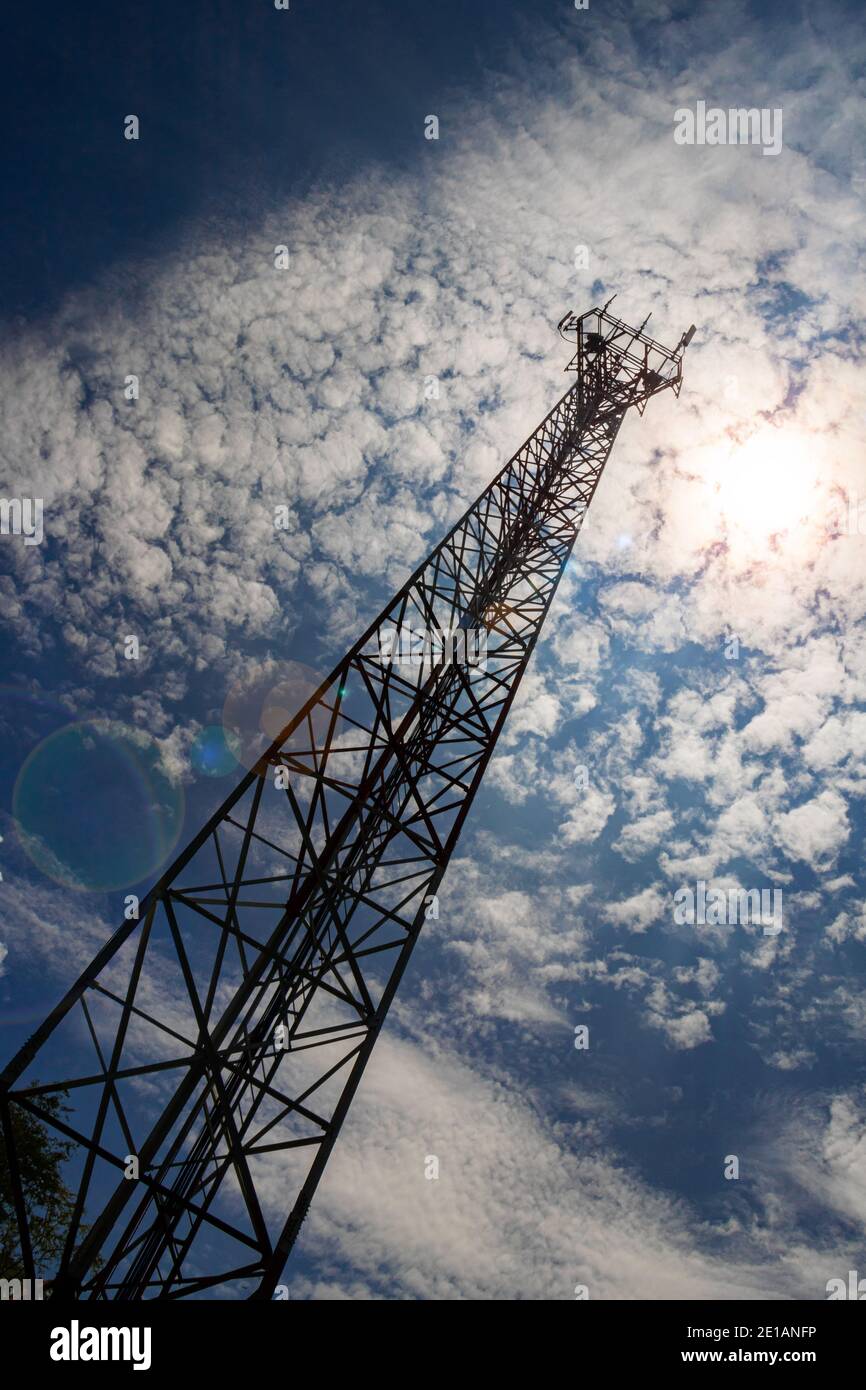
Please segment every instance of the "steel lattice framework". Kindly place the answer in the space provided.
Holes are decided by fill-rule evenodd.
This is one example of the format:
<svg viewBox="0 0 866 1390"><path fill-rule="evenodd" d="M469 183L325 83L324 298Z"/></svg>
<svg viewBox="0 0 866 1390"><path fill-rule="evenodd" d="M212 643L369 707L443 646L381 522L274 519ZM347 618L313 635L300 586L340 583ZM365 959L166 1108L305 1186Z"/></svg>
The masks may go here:
<svg viewBox="0 0 866 1390"><path fill-rule="evenodd" d="M608 314L608 304L558 326L575 347L572 387L399 592L143 900L138 919L124 922L0 1078L0 1105L16 1202L25 1277L45 1277L32 1263L30 1224L33 1216L16 1154L16 1106L73 1144L75 1204L50 1297L108 1299L181 1298L243 1281L252 1298L272 1297L511 706L625 413L664 389L680 390L683 351L692 329L672 352ZM423 631L483 630L487 641L486 662L423 660L409 665L383 659L385 634L407 626ZM83 1038L92 1059L70 1075L70 1058L84 1055ZM66 1094L73 1105L58 1113L49 1099ZM127 1178L130 1155L138 1159L138 1178ZM282 1206L270 1199L277 1173Z"/></svg>

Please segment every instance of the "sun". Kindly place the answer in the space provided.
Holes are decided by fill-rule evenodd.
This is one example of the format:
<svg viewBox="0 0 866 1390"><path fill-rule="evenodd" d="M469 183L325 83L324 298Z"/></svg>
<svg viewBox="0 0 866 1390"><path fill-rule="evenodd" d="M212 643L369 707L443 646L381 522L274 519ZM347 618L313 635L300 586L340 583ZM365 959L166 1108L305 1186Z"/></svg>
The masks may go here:
<svg viewBox="0 0 866 1390"><path fill-rule="evenodd" d="M799 534L805 537L810 519L814 519L820 501L821 481L819 462L807 436L793 428L761 425L745 442L735 444L720 456L716 470L715 491L729 538L734 544L738 538L748 544L783 536L794 538Z"/></svg>

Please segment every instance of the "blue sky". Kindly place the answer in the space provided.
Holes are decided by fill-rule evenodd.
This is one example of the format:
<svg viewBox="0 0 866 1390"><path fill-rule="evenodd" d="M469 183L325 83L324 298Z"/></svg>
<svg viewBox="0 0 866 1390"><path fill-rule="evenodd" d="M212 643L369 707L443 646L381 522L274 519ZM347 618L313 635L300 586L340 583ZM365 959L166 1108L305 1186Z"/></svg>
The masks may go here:
<svg viewBox="0 0 866 1390"><path fill-rule="evenodd" d="M599 1298L825 1297L826 1280L865 1265L866 1143L863 849L866 525L849 523L863 497L863 33L855 7L632 4L308 4L293 0L288 14L261 5L151 6L131 20L107 5L20 18L14 139L7 157L0 341L3 495L44 498L44 543L2 537L3 616L0 1039L10 1055L120 918L125 891L139 892L237 780L208 761L231 691L261 672L324 673L567 387L558 319L617 293L616 309L670 345L695 321L681 399L661 397L624 426L532 666L447 877L440 918L426 927L286 1277L293 1297L570 1298L577 1283ZM696 102L782 110L784 148L677 146L673 113ZM672 894L696 882L784 891L784 930L675 923ZM126 114L140 116L140 140L122 139ZM124 660L125 635L139 637L141 660ZM424 1180L426 1155L440 1157L440 1179ZM740 1179L724 1179L725 1156L739 1156ZM139 377L140 399L123 399L127 374ZM289 506L289 529L273 529L276 505ZM577 1025L590 1026L589 1050L574 1049ZM439 141L423 138L428 114L439 116ZM289 269L274 269L275 246L290 248ZM147 832L130 850L130 820ZM266 1194L280 1206L278 1169Z"/></svg>

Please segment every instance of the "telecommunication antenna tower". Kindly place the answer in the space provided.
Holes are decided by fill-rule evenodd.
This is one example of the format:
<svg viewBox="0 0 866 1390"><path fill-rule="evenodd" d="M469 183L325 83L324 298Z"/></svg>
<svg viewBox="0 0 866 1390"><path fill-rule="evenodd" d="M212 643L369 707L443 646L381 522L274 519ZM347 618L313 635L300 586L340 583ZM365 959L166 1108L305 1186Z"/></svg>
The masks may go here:
<svg viewBox="0 0 866 1390"><path fill-rule="evenodd" d="M624 416L664 390L681 388L683 354L695 327L671 351L609 314L609 303L558 325L573 347L571 388L407 582L143 899L137 920L126 919L0 1077L0 1105L26 1278L45 1277L33 1264L30 1200L21 1179L14 1118L26 1111L71 1145L74 1204L58 1269L46 1286L52 1299L192 1298L223 1290L263 1300L272 1297L510 709ZM474 636L461 660L434 644L408 664L386 656L399 629ZM261 1194L277 1163L285 1204L276 1214ZM477 657L479 633L486 640L486 660ZM51 1099L66 1095L68 1109L59 1112Z"/></svg>

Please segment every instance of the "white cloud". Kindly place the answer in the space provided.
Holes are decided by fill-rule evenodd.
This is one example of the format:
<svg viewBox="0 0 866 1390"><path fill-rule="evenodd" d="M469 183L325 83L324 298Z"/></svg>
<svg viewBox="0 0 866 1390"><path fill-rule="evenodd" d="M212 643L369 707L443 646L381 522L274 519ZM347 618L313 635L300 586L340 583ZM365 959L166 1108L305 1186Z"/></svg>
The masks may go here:
<svg viewBox="0 0 866 1390"><path fill-rule="evenodd" d="M712 1034L708 1018L705 1012L696 1007L674 1017L666 1017L660 1013L650 1012L648 1018L654 1025L662 1030L673 1045L681 1049L689 1050L711 1040Z"/></svg>
<svg viewBox="0 0 866 1390"><path fill-rule="evenodd" d="M604 918L611 923L624 927L633 932L642 932L668 912L672 915L673 908L670 898L662 894L657 887L653 886L642 890L626 899L606 904L601 911Z"/></svg>
<svg viewBox="0 0 866 1390"><path fill-rule="evenodd" d="M777 1140L768 1144L766 1162L787 1175L793 1200L814 1210L816 1204L850 1222L855 1233L859 1236L866 1214L866 1107L862 1090L851 1090L825 1096L805 1096L780 1122ZM848 1275L846 1267L827 1268L826 1278Z"/></svg>
<svg viewBox="0 0 866 1390"><path fill-rule="evenodd" d="M569 845L597 839L615 809L615 799L610 793L590 785L581 792L579 799L569 806L567 813L559 828L559 837L564 844Z"/></svg>
<svg viewBox="0 0 866 1390"><path fill-rule="evenodd" d="M661 841L668 836L675 823L673 814L667 810L663 810L626 824L612 847L627 860L636 861L658 846Z"/></svg>
<svg viewBox="0 0 866 1390"><path fill-rule="evenodd" d="M427 1299L573 1299L576 1284L587 1285L591 1299L764 1298L771 1289L783 1297L803 1286L795 1256L785 1265L763 1254L710 1253L710 1235L694 1224L684 1208L647 1187L609 1152L578 1154L565 1149L522 1099L433 1044L417 1044L387 1036L380 1041L340 1143L330 1163L305 1227L304 1242L325 1276L292 1281L291 1296L324 1297L396 1297ZM425 1180L423 1166L428 1154L439 1158L439 1179ZM264 1193L279 1208L281 1193L277 1170Z"/></svg>
<svg viewBox="0 0 866 1390"><path fill-rule="evenodd" d="M775 830L777 842L794 857L814 864L820 868L831 867L850 833L846 801L837 792L827 789L816 797L777 818Z"/></svg>

